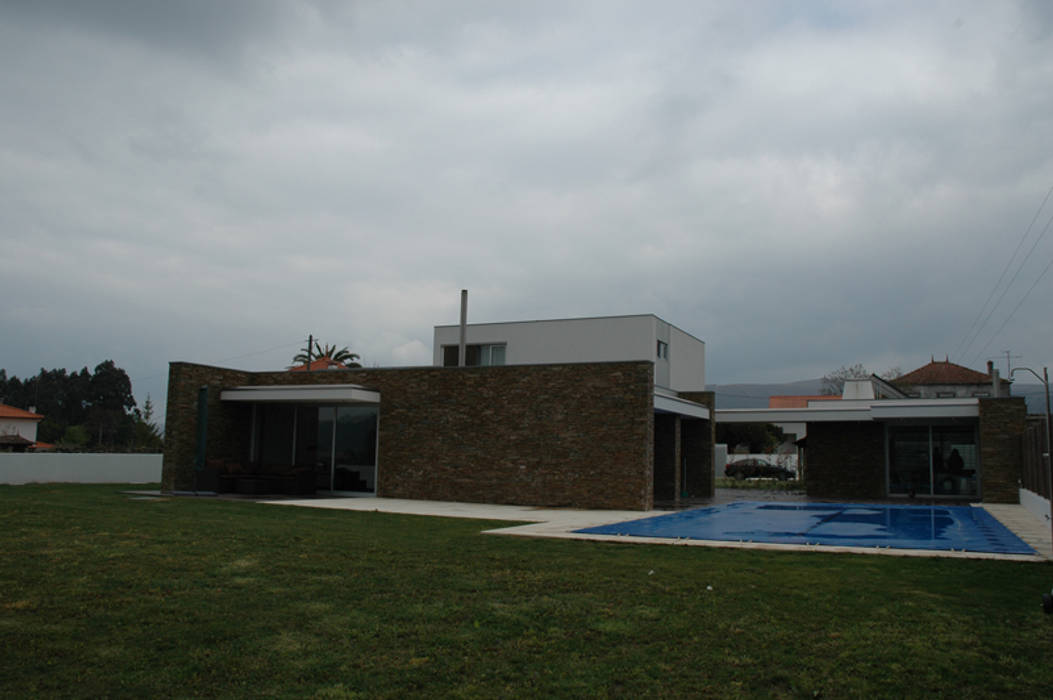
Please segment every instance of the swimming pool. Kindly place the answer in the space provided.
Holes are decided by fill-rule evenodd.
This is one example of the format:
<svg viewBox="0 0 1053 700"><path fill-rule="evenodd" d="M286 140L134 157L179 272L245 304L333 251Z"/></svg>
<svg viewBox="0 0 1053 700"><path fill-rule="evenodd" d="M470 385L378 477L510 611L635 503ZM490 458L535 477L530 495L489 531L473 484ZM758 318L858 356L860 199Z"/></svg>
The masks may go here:
<svg viewBox="0 0 1053 700"><path fill-rule="evenodd" d="M966 506L823 503L737 502L724 505L694 509L636 520L578 530L579 533L787 544L981 552L1011 554L1035 554L1034 550L982 508Z"/></svg>

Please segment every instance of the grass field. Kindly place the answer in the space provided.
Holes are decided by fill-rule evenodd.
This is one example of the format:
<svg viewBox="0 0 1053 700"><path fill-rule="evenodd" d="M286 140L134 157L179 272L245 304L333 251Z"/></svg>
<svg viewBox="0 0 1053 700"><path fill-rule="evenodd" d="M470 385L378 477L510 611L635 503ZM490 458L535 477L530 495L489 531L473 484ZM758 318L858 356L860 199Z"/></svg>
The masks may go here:
<svg viewBox="0 0 1053 700"><path fill-rule="evenodd" d="M392 697L409 695L498 696L646 696L651 695L833 697L888 696L1047 697L1053 684L1053 617L1042 614L1038 598L1053 585L1053 564L770 552L529 539L478 535L498 523L270 506L243 502L183 499L131 500L112 486L0 486L0 694L6 697L61 696L251 696Z"/></svg>

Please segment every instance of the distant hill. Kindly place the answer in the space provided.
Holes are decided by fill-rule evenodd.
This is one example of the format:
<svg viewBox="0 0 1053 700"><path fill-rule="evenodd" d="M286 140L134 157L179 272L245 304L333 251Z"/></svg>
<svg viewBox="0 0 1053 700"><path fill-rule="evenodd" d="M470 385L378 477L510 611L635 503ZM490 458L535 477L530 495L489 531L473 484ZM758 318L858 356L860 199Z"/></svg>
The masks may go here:
<svg viewBox="0 0 1053 700"><path fill-rule="evenodd" d="M1045 414L1045 388L1039 384L1014 384L1011 390L1012 396L1023 396L1026 400L1029 414Z"/></svg>
<svg viewBox="0 0 1053 700"><path fill-rule="evenodd" d="M784 383L760 384L739 384L707 385L706 390L716 392L716 408L767 408L769 396L786 395L817 395L822 393L822 378ZM1045 414L1045 396L1044 387L1039 384L1013 384L1012 395L1025 397L1030 414Z"/></svg>
<svg viewBox="0 0 1053 700"><path fill-rule="evenodd" d="M716 409L730 408L767 408L769 397L775 395L816 395L821 393L822 378L784 383L760 384L739 384L707 385L707 390L715 392Z"/></svg>

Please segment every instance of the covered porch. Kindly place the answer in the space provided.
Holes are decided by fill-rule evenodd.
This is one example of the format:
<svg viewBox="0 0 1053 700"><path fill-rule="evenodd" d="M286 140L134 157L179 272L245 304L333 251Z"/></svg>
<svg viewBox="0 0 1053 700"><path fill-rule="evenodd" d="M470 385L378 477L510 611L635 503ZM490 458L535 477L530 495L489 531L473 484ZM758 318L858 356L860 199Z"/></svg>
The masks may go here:
<svg viewBox="0 0 1053 700"><path fill-rule="evenodd" d="M241 386L222 390L220 397L222 403L233 406L243 417L242 424L247 426L240 449L243 459L225 460L220 464L216 490L220 492L255 494L312 494L316 491L331 494L346 492L375 493L377 481L377 454L380 393L358 385L342 384L297 386Z"/></svg>

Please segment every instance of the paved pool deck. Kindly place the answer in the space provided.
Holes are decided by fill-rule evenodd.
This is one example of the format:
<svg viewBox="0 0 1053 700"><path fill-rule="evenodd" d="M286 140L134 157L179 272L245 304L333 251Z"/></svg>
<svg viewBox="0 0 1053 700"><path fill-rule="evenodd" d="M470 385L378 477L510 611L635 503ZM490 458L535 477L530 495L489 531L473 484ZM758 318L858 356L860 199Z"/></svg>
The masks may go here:
<svg viewBox="0 0 1053 700"><path fill-rule="evenodd" d="M892 556L934 557L1036 562L1053 560L1053 539L1048 523L1038 518L1022 506L1013 504L978 504L1038 552L1033 555L931 550L892 549L888 548L782 544L587 534L574 532L579 529L667 514L668 510L641 511L557 509L522 506L380 498L372 496L354 497L267 500L261 502L277 505L445 517L522 522L527 524L484 530L484 534L598 541L655 545L693 546L780 551L804 551L834 553L876 554ZM776 496L769 500L785 500Z"/></svg>

